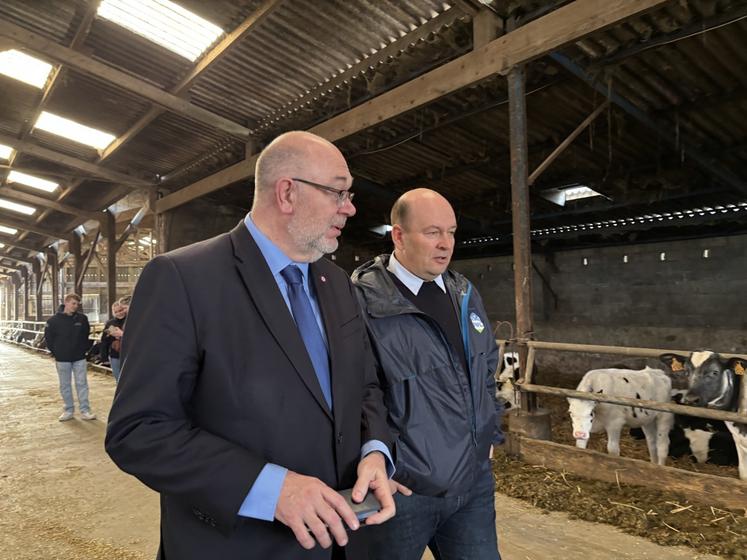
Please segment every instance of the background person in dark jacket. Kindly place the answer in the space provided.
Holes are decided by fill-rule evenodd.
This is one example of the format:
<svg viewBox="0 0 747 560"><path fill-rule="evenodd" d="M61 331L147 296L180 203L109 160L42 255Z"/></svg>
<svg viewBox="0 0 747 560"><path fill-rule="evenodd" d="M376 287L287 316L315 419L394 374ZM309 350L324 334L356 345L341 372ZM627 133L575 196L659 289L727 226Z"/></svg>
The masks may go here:
<svg viewBox="0 0 747 560"><path fill-rule="evenodd" d="M77 311L80 305L81 297L76 294L69 294L65 296L63 309L47 320L45 331L45 338L47 346L55 360L60 384L60 392L64 402L64 409L59 418L60 422L73 419L74 409L74 403L70 378L74 376L80 411L80 415L83 420L92 420L97 417L91 412L88 397L89 391L87 381L87 364L85 357L90 345L89 337L90 327L87 317Z"/></svg>
<svg viewBox="0 0 747 560"><path fill-rule="evenodd" d="M497 364L498 352L486 313L478 293L462 275L447 269L452 255L457 224L452 207L444 197L428 189L416 189L403 194L393 207L391 217L394 254L381 256L357 269L353 276L375 353L378 358L390 426L395 437L396 471L394 477L402 492L394 496L398 513L392 520L371 530L370 558L393 560L419 560L427 546L441 560L468 558L472 560L499 559L495 527L494 482L490 462L491 444L501 440L494 374Z"/></svg>
<svg viewBox="0 0 747 560"><path fill-rule="evenodd" d="M121 341L124 331L124 327L129 306L129 297L127 303L123 303L124 297L123 300L119 300L112 305L112 318L105 325L102 335L100 349L100 357L103 362L109 362L115 382L119 381L121 369L120 357Z"/></svg>

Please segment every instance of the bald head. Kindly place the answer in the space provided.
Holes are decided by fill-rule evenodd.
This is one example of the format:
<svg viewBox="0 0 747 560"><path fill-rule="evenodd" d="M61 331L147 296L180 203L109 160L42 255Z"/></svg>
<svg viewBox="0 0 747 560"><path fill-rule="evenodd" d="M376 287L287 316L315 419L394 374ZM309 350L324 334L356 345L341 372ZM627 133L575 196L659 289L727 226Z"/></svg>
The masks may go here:
<svg viewBox="0 0 747 560"><path fill-rule="evenodd" d="M291 259L298 262L313 262L325 254L334 252L338 245L338 238L348 218L354 215L356 210L350 197L340 198L339 192L349 191L353 181L343 154L330 142L309 132L293 131L279 136L265 148L257 159L255 173L255 190L251 216L254 225Z"/></svg>
<svg viewBox="0 0 747 560"><path fill-rule="evenodd" d="M392 238L395 248L394 254L397 260L412 273L426 281L434 280L447 269L453 253L455 232L457 227L455 214L449 202L440 194L430 189L418 188L407 192L400 197L393 206L391 214L392 226Z"/></svg>
<svg viewBox="0 0 747 560"><path fill-rule="evenodd" d="M304 176L304 172L320 157L332 155L342 157L338 149L329 141L314 134L303 131L292 131L283 134L274 139L262 152L257 160L255 168L255 197L264 195L271 191L273 186L278 179L285 176L290 177Z"/></svg>
<svg viewBox="0 0 747 560"><path fill-rule="evenodd" d="M417 188L406 192L400 196L394 204L391 210L390 218L392 226L398 225L406 229L408 220L412 212L412 208L416 207L421 204L452 208L447 199L437 192L427 188Z"/></svg>

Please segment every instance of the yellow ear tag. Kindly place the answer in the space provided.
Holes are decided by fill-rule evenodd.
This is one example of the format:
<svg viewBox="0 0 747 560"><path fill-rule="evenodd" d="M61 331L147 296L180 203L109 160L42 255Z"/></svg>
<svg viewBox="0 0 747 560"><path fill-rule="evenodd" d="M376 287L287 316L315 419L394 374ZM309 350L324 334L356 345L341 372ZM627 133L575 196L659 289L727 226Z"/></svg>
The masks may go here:
<svg viewBox="0 0 747 560"><path fill-rule="evenodd" d="M740 376L745 375L745 368L744 364L740 361L737 361L735 365L734 370L735 374Z"/></svg>
<svg viewBox="0 0 747 560"><path fill-rule="evenodd" d="M670 367L673 372L677 372L685 370L684 369L684 364L676 358L672 358L671 366Z"/></svg>

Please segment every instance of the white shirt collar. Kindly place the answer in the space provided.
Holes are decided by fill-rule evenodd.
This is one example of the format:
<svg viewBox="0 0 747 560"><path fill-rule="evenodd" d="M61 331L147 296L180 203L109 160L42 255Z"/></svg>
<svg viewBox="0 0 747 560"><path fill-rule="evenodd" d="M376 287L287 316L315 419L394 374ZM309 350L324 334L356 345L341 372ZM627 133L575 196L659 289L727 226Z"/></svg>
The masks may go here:
<svg viewBox="0 0 747 560"><path fill-rule="evenodd" d="M387 266L387 270L393 274L415 295L417 295L424 282L424 280L415 275L404 267L395 257L394 253L392 253ZM445 294L446 290L442 275L440 275L433 280Z"/></svg>

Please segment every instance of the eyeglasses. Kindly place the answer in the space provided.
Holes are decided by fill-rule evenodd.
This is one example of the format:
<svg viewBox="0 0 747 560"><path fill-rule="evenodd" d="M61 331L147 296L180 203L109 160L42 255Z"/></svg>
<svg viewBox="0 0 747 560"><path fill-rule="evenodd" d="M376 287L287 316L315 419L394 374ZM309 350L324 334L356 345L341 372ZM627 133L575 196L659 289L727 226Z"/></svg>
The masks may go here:
<svg viewBox="0 0 747 560"><path fill-rule="evenodd" d="M342 207L346 201L352 202L355 195L355 193L348 190L338 189L317 183L299 178L291 178L292 180L304 183L316 188L336 195L338 207Z"/></svg>

